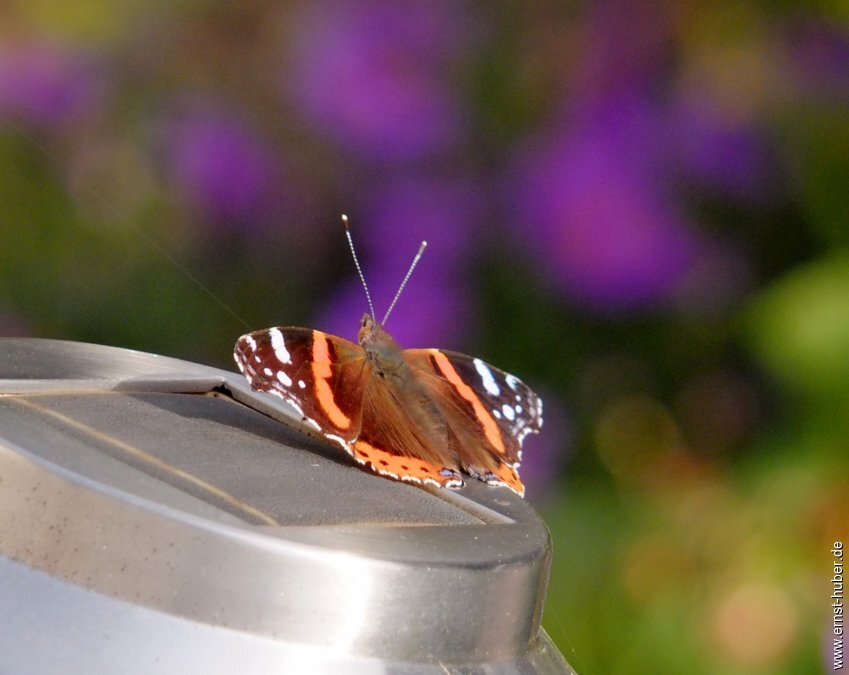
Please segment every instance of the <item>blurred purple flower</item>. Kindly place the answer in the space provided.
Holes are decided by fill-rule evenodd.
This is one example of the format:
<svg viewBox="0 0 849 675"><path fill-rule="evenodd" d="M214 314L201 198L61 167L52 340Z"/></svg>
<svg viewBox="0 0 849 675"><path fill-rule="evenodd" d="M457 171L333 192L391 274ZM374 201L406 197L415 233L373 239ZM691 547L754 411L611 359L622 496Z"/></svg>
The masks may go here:
<svg viewBox="0 0 849 675"><path fill-rule="evenodd" d="M284 174L282 167L269 151L268 146L248 124L232 115L208 107L179 115L167 128L166 161L178 188L191 205L199 211L202 217L219 226L249 224L255 226L267 224L270 218L263 219L269 209L273 208Z"/></svg>
<svg viewBox="0 0 849 675"><path fill-rule="evenodd" d="M368 0L354 4L328 2L312 3L294 27L294 58L286 87L311 123L339 143L379 160L413 159L449 149L465 132L465 113L450 80L475 31L465 6L452 1L394 3L388 0Z"/></svg>
<svg viewBox="0 0 849 675"><path fill-rule="evenodd" d="M671 111L668 127L671 144L675 156L669 159L681 170L690 181L713 190L721 191L731 198L763 200L769 197L776 180L768 157L766 140L751 125L722 114L710 100L694 100L684 102Z"/></svg>
<svg viewBox="0 0 849 675"><path fill-rule="evenodd" d="M80 53L62 49L54 45L38 44L30 44L4 48L0 53L0 119L10 118L45 127L54 127L76 121L91 111L100 99L103 88L103 80L90 61Z"/></svg>
<svg viewBox="0 0 849 675"><path fill-rule="evenodd" d="M444 270L460 265L468 265L477 227L483 215L485 206L481 191L476 184L461 178L412 175L394 178L374 188L364 207L361 243L363 254L391 274L403 274L421 240L428 240L428 247L422 267ZM354 234L360 233L360 227L354 223Z"/></svg>
<svg viewBox="0 0 849 675"><path fill-rule="evenodd" d="M518 181L517 222L522 223L521 237L540 263L541 271L552 284L577 302L606 313L640 309L666 299L689 267L698 247L698 238L672 207L661 189L660 175L663 161L661 125L653 125L644 107L626 99L590 115L565 137L545 138L521 157Z"/></svg>

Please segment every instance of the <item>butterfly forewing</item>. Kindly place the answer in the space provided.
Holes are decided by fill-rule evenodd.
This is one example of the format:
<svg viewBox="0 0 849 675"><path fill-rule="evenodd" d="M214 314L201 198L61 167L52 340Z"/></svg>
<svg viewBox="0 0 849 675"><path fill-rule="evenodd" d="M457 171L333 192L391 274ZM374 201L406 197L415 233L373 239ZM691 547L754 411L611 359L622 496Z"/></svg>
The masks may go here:
<svg viewBox="0 0 849 675"><path fill-rule="evenodd" d="M365 366L365 354L359 346L346 340L315 330L303 328L276 327L244 335L237 341L234 355L238 366L253 389L277 395L287 401L315 428L350 451L347 444L358 436L360 428L361 400L360 391L369 373Z"/></svg>
<svg viewBox="0 0 849 675"><path fill-rule="evenodd" d="M522 444L527 434L538 433L542 425L542 402L530 388L517 378L476 358L445 350L427 349L404 350L405 358L416 374L435 394L435 400L442 405L446 418L453 428L477 430L478 443L501 462L513 468L520 465Z"/></svg>

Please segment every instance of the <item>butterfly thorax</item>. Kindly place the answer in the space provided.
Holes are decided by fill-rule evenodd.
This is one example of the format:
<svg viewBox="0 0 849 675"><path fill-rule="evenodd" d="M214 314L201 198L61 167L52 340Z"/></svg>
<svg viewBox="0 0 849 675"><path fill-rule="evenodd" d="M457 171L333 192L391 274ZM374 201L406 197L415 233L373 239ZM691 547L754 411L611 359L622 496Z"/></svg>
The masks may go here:
<svg viewBox="0 0 849 675"><path fill-rule="evenodd" d="M359 342L364 351L373 376L379 378L369 389L368 400L382 412L374 427L404 453L411 452L413 456L421 456L437 462L441 451L450 444L448 432L438 407L421 383L414 375L402 349L380 324L366 314L363 318L358 337Z"/></svg>
<svg viewBox="0 0 849 675"><path fill-rule="evenodd" d="M403 357L401 348L379 323L373 320L370 315L364 314L358 336L358 340L365 353L374 373L385 379L406 381L409 376L409 367Z"/></svg>

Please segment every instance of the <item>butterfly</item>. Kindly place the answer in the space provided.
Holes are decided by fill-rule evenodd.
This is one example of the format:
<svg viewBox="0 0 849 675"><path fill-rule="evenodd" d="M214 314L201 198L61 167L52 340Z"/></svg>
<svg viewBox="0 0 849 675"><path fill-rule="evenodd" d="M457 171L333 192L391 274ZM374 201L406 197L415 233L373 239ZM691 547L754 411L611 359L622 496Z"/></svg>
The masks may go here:
<svg viewBox="0 0 849 675"><path fill-rule="evenodd" d="M441 349L402 349L383 326L427 245L423 242L382 321L377 322L363 273L356 256L347 219L343 216L350 248L372 312L363 315L356 343L318 330L299 327L274 327L245 334L236 341L233 358L253 389L281 397L301 415L305 423L370 470L392 479L455 489L464 486L464 474L494 486L504 486L524 497L524 486L518 473L525 436L539 432L543 421L541 399L519 379L476 358Z"/></svg>

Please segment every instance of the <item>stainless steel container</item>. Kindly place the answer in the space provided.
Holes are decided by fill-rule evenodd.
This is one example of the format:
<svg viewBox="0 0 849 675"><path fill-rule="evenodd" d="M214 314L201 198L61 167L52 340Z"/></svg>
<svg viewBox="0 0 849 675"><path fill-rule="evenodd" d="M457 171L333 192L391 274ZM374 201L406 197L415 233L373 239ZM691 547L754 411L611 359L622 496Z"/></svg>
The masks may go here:
<svg viewBox="0 0 849 675"><path fill-rule="evenodd" d="M174 359L110 347L37 339L0 339L0 673L573 673L540 626L551 552L548 531L530 506L511 492L472 481L462 491L424 489L380 478L358 468L337 450L299 431L297 416L284 403L252 392L237 374Z"/></svg>

